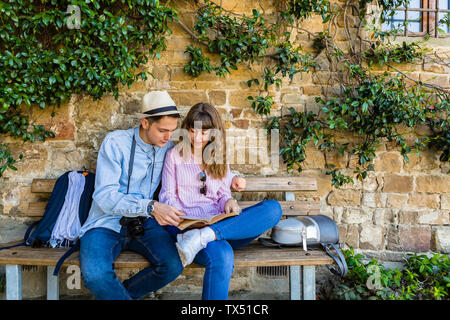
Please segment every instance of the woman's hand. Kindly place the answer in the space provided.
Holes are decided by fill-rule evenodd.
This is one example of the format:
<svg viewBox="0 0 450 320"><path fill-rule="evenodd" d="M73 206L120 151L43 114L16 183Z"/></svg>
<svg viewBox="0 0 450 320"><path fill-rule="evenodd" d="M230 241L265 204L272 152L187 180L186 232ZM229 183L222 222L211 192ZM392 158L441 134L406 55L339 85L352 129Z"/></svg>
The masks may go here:
<svg viewBox="0 0 450 320"><path fill-rule="evenodd" d="M152 215L161 226L168 225L178 226L183 220L180 216L184 216L186 214L181 211L169 205L158 202L155 202L153 212L151 213Z"/></svg>
<svg viewBox="0 0 450 320"><path fill-rule="evenodd" d="M235 199L231 198L226 202L225 207L224 209L225 213L235 212L236 213L241 213L241 211L242 211L237 202Z"/></svg>
<svg viewBox="0 0 450 320"><path fill-rule="evenodd" d="M235 176L232 180L231 185L232 188L237 191L240 192L244 190L246 186L246 181L244 178Z"/></svg>

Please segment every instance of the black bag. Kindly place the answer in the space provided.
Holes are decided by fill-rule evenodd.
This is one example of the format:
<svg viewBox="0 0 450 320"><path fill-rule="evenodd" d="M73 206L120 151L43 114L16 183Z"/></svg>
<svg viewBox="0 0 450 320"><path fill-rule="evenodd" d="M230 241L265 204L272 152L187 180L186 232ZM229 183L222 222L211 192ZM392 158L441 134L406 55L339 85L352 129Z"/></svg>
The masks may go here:
<svg viewBox="0 0 450 320"><path fill-rule="evenodd" d="M295 218L293 217L282 220L272 229L271 238L259 238L259 241L266 246L282 248L285 247L303 247L304 250L307 251L308 246L317 247L322 247L325 251L336 263L338 267L328 266L329 270L334 274L341 276L345 276L348 270L345 258L339 248L339 232L336 224L330 217L323 215L315 215ZM331 251L334 250L336 254Z"/></svg>
<svg viewBox="0 0 450 320"><path fill-rule="evenodd" d="M48 246L52 233L60 212L64 204L69 182L69 173L72 171L68 171L59 177L56 181L49 200L46 206L43 217L29 226L24 236L24 242L11 246L0 248L0 250L21 246L30 246L34 248L39 247ZM85 177L85 182L84 189L80 197L79 210L79 220L82 227L87 218L92 202L92 196L94 191L95 181L95 174L93 173L82 171L78 171L78 173L82 173ZM54 275L57 275L64 260L79 248L79 240L77 240L73 243L71 243L71 247L59 260L55 268Z"/></svg>

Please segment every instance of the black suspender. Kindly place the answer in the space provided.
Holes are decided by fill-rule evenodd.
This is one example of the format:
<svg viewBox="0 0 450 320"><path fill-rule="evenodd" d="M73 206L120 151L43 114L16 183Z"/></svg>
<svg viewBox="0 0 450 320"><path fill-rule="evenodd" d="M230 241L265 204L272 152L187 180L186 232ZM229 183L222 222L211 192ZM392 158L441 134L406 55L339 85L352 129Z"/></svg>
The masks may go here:
<svg viewBox="0 0 450 320"><path fill-rule="evenodd" d="M136 142L134 134L133 135L132 144L131 148L129 164L128 177L127 194L129 193L129 189L130 181L133 169L134 162L134 158L135 152Z"/></svg>

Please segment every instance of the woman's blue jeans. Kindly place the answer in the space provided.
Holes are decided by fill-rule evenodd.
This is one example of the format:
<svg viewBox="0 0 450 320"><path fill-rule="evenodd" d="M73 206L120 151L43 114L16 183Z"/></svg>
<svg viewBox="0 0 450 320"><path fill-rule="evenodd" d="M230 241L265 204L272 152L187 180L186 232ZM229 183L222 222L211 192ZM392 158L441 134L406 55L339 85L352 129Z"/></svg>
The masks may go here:
<svg viewBox="0 0 450 320"><path fill-rule="evenodd" d="M280 204L274 200L267 200L242 210L241 214L218 222L210 226L216 234L217 240L208 243L207 247L200 251L195 257L194 262L205 267L205 271L203 283L203 288L202 299L207 300L226 300L228 297L229 285L234 267L234 258L233 249L241 247L249 243L266 231L275 226L281 218L282 212ZM165 227L175 240L178 233L184 232L173 226Z"/></svg>
<svg viewBox="0 0 450 320"><path fill-rule="evenodd" d="M137 299L163 287L177 278L182 272L183 268L174 242L168 232L153 219L149 218L144 222L145 233L143 237L136 239L131 238L126 235L126 229L122 228L120 233L104 228L95 228L86 232L81 239L80 254L80 261L82 277L85 285L96 299L121 300ZM141 254L149 260L151 266L144 269L123 283L118 279L114 270L114 262L122 250L130 250Z"/></svg>

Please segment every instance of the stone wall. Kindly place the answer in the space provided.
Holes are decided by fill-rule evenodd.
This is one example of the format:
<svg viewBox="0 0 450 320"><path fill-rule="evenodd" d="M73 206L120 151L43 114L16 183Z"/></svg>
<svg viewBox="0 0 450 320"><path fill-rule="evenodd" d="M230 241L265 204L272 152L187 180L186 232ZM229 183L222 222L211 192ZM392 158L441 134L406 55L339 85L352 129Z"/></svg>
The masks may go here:
<svg viewBox="0 0 450 320"><path fill-rule="evenodd" d="M246 97L256 92L247 88L246 81L255 76L264 65L244 66L223 79L206 73L195 79L182 72L189 57L184 52L186 46L193 43L189 35L177 24L171 26L173 33L166 42L168 46L159 61L151 61L144 67L154 75L154 79L137 82L129 88L123 87L117 101L110 94L97 101L85 95L72 96L69 102L56 109L56 117L50 118L52 110L30 109L30 117L55 132L56 138L44 142L22 143L3 136L1 141L9 143L15 156L24 154L24 160L17 163L18 172L8 170L0 181L0 243L22 238L26 228L34 219L27 216L28 201L39 201L43 195L31 194L31 181L35 178L54 178L69 170L85 170L95 171L97 152L105 135L112 130L129 128L139 124L132 114L139 109L141 99L146 92L157 89L167 90L184 114L194 103L207 102L217 106L230 136L246 137L251 129L264 127L262 118L254 113ZM325 163L331 163L351 174L351 166L355 159L346 154L340 157L337 153L321 152L312 147L308 149L303 173L292 172L293 175L312 176L318 179L318 192L296 192L296 199L313 198L320 200L322 213L332 217L338 224L342 241L360 251L387 261L400 261L404 252L420 252L439 251L450 254L450 186L449 165L440 163L437 154L423 151L419 156L411 154L409 163L405 163L396 147L386 141L376 150L375 172L371 172L366 180L338 189L331 187L331 177L325 174ZM317 111L318 107L313 98L320 94L319 80L327 74L326 64L313 76L309 73L299 73L290 81L285 81L281 87L270 92L276 101L272 114L280 116L289 106L301 111ZM449 69L433 64L400 66L416 79L428 79L449 88ZM202 270L186 270L181 277L160 292L201 292ZM236 269L231 290L264 289L264 285L259 282L254 269ZM231 165L233 169L249 175L272 174L286 175L286 169L280 160L280 166L276 172L267 164L250 164L246 162ZM227 8L240 12L250 12L252 8L258 8L260 0L225 1ZM33 281L43 281L41 269L33 270L35 280L23 281L30 286L24 297L37 297L43 294L39 285L33 286ZM320 17L312 17L305 22L309 31L316 32L324 30ZM449 51L450 45L447 39L436 39L430 42L434 50ZM269 197L280 198L280 194L265 194L235 195L239 198L259 200ZM312 40L300 32L295 39L307 50L311 50ZM247 159L254 150L245 137L242 141ZM276 1L262 1L267 13L274 8ZM192 18L184 13L180 18L188 26ZM81 291L66 290L61 293L76 295ZM280 294L285 294L286 287L279 286ZM184 5L180 5L180 10L191 10ZM341 139L351 139L350 135ZM129 275L125 270L123 276Z"/></svg>

